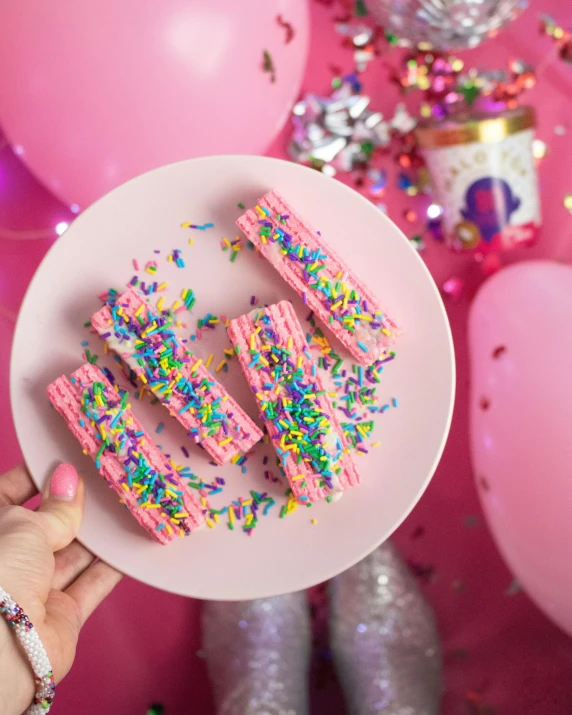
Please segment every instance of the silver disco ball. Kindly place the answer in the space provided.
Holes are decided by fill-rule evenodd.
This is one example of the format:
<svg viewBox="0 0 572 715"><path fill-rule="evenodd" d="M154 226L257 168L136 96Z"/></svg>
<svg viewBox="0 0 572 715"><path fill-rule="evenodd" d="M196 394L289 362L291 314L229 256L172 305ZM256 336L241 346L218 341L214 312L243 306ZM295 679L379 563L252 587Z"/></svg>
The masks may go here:
<svg viewBox="0 0 572 715"><path fill-rule="evenodd" d="M367 7L378 23L384 27L386 31L396 35L403 44L411 46L423 43L439 50L456 50L474 47L489 37L495 36L502 27L514 20L527 5L529 0L368 0Z"/></svg>

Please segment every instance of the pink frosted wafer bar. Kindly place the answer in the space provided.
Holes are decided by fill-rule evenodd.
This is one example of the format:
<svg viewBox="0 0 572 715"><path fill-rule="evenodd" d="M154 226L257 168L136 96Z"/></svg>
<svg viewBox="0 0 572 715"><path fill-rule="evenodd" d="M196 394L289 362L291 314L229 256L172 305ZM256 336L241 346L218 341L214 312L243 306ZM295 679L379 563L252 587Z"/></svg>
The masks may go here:
<svg viewBox="0 0 572 715"><path fill-rule="evenodd" d="M311 502L340 492L359 483L360 478L349 452L344 435L318 373L299 322L290 301L282 301L277 304L257 310L229 322L228 333L237 353L242 368L254 393L271 439L296 499L302 504Z"/></svg>
<svg viewBox="0 0 572 715"><path fill-rule="evenodd" d="M249 451L263 436L260 430L225 389L175 335L170 314L153 309L139 292L132 288L121 296L113 307L106 305L92 316L92 325L109 346L131 367L141 382L147 385L169 411L187 431L190 436L205 449L218 464L222 464L241 454Z"/></svg>
<svg viewBox="0 0 572 715"><path fill-rule="evenodd" d="M271 191L260 199L258 205L247 211L237 220L237 224L247 237L288 283L294 288L316 315L335 335L359 363L369 365L383 356L386 350L394 341L399 332L396 324L381 308L379 302L372 292L333 250L327 245L322 236L298 215L276 191Z"/></svg>
<svg viewBox="0 0 572 715"><path fill-rule="evenodd" d="M121 393L114 388L102 372L93 364L85 364L68 378L64 375L48 385L47 394L51 403L62 416L85 452L93 458L99 471L140 525L158 542L165 545L178 536L185 536L205 523L205 517L202 508L182 480L180 475L155 444L128 407L126 392Z"/></svg>

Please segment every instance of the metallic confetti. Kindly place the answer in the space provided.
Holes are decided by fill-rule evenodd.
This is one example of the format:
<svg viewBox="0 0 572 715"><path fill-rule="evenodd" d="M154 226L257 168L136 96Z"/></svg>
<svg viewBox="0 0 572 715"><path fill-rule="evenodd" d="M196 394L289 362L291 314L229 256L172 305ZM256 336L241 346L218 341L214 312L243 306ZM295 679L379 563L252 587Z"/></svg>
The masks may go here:
<svg viewBox="0 0 572 715"><path fill-rule="evenodd" d="M454 302L458 301L461 297L463 292L464 284L463 280L458 277L451 277L444 282L442 290L444 294L448 297Z"/></svg>
<svg viewBox="0 0 572 715"><path fill-rule="evenodd" d="M540 30L541 34L551 37L557 45L559 57L566 63L572 63L572 32L559 25L554 19L547 15L540 15Z"/></svg>
<svg viewBox="0 0 572 715"><path fill-rule="evenodd" d="M273 84L276 80L276 75L274 63L271 55L268 50L263 50L263 55L262 68L263 72L270 74L270 80Z"/></svg>
<svg viewBox="0 0 572 715"><path fill-rule="evenodd" d="M291 23L288 22L283 19L282 15L278 14L276 18L276 21L280 27L284 29L285 33L285 44L289 44L293 40L295 35L295 31Z"/></svg>

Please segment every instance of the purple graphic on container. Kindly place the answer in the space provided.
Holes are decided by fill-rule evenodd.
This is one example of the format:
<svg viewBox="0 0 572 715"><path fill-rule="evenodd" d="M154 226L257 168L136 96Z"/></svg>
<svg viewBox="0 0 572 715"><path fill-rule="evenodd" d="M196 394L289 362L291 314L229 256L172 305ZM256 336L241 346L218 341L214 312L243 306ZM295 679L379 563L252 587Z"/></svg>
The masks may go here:
<svg viewBox="0 0 572 715"><path fill-rule="evenodd" d="M473 182L467 190L465 195L466 207L460 211L465 219L472 222L477 226L484 241L488 243L510 222L511 214L518 209L521 203L520 199L512 194L511 186L503 179L491 177L486 177Z"/></svg>

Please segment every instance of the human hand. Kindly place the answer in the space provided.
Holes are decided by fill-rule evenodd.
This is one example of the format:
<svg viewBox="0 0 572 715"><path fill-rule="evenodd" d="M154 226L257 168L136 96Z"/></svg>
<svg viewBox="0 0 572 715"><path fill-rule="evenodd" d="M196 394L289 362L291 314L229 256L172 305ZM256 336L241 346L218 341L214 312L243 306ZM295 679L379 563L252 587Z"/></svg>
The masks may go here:
<svg viewBox="0 0 572 715"><path fill-rule="evenodd" d="M66 464L56 468L43 495L41 504L35 512L19 506L35 495L37 491L25 467L20 466L0 476L0 585L23 609L38 632L50 659L56 683L66 675L73 662L80 629L93 611L121 579L121 574L96 558L75 540L82 516L84 503L84 485L73 466ZM35 689L32 668L9 627L0 616L0 714L5 715L20 715L32 702Z"/></svg>

